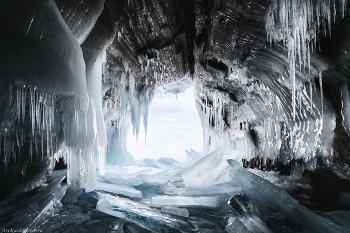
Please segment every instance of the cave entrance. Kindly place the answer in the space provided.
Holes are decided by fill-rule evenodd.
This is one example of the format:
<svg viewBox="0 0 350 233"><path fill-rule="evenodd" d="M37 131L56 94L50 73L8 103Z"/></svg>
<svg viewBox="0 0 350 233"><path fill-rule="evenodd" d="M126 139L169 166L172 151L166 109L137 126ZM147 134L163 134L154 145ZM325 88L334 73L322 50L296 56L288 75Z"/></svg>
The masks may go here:
<svg viewBox="0 0 350 233"><path fill-rule="evenodd" d="M128 135L127 146L130 153L134 156L135 160L150 159L158 159L162 157L171 158L180 162L186 162L187 158L185 150L193 149L199 152L202 150L203 143L202 128L198 112L195 106L195 100L193 92L193 87L176 96L173 94L156 94L149 109L147 136L146 145L143 143L145 140L145 131L141 130L138 141L137 143L131 129Z"/></svg>

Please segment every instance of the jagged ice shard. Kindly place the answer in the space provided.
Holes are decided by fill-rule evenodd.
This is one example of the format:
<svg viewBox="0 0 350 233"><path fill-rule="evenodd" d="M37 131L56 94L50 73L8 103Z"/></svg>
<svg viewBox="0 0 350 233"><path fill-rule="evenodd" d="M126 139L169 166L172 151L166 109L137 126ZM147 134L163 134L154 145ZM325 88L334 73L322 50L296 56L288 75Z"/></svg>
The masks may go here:
<svg viewBox="0 0 350 233"><path fill-rule="evenodd" d="M349 92L350 62L350 2L345 0L223 0L217 1L195 0L1 0L0 5L0 160L0 229L13 232L19 228L24 232L40 231L55 232L344 232L349 231L350 153L350 96ZM193 88L195 104L203 131L203 146L201 152L186 146L179 158L164 153L157 159L146 158L139 160L128 149L127 139L130 131L139 146L153 146L146 140L151 133L152 100L156 94L174 93L174 101L188 88ZM183 163L176 160L187 155L187 161ZM139 139L139 135L145 131L145 141Z"/></svg>

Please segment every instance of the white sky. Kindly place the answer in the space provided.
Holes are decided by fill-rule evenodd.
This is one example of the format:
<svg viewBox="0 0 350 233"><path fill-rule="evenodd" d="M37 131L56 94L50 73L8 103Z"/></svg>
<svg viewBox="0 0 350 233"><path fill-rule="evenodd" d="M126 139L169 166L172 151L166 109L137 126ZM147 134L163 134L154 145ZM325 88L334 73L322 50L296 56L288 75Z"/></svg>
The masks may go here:
<svg viewBox="0 0 350 233"><path fill-rule="evenodd" d="M142 124L138 141L138 145L136 145L136 139L133 135L132 126L128 136L127 145L128 149L135 158L137 160L146 158L155 159L162 157L169 157L182 162L186 161L187 155L184 150L194 149L198 152L202 151L202 129L195 103L193 91L193 87L182 93L178 94L177 101L175 94L163 94L162 99L160 94L155 95L149 110L147 140L147 144L145 148L145 132Z"/></svg>

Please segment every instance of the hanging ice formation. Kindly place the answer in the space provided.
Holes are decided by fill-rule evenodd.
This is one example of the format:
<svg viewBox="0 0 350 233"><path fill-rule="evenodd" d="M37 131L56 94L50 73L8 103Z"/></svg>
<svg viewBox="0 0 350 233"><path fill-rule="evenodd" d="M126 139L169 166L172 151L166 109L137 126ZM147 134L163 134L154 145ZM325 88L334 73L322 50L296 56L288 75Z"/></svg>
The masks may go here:
<svg viewBox="0 0 350 233"><path fill-rule="evenodd" d="M107 132L107 139L108 143L107 150L107 164L128 166L137 164L133 157L128 151L126 142L130 125L132 125L133 133L137 141L140 130L141 120L142 118L146 136L147 134L148 110L154 95L154 89L147 86L148 85L139 88L134 76L130 71L127 62L124 63L124 71L109 76L105 67L103 79L103 87L107 89L102 91L104 96L103 105L103 111Z"/></svg>
<svg viewBox="0 0 350 233"><path fill-rule="evenodd" d="M309 0L273 0L267 15L266 22L267 39L270 43L282 41L283 45L288 47L289 73L291 87L292 97L293 120L295 120L296 110L296 93L297 89L296 80L296 69L298 69L305 72L306 66L311 71L310 62L310 52L316 50L317 38L317 34L322 32L327 36L327 32L331 37L331 29L332 11L334 22L337 12L335 0L319 0L315 1ZM347 0L339 0L339 7L343 18L346 8Z"/></svg>
<svg viewBox="0 0 350 233"><path fill-rule="evenodd" d="M38 91L35 87L25 86L12 86L10 89L10 106L9 110L6 114L6 120L0 136L1 141L3 140L3 151L4 157L5 167L7 167L11 154L14 161L23 153L29 153L31 160L56 159L60 157L64 157L67 164L67 176L69 184L84 188L92 191L96 183L95 153L96 145L96 128L95 115L90 101L78 98L73 96L59 99L53 94ZM64 143L62 148L62 142L59 142L59 130L60 124L63 124ZM22 170L22 174L25 175L25 170Z"/></svg>

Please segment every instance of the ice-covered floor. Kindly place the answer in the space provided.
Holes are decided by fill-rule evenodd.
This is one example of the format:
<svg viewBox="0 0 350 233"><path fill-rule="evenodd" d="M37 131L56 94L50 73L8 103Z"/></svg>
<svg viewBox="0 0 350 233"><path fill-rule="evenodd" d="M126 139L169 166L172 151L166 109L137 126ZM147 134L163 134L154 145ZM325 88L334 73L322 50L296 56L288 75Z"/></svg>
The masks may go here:
<svg viewBox="0 0 350 233"><path fill-rule="evenodd" d="M138 162L138 166L130 167L109 166L105 175L98 177L98 183L94 191L86 193L68 186L64 176L65 170L57 170L47 179L47 183L32 191L4 201L0 204L0 229L25 229L29 230L36 229L45 232L113 232L117 233L168 232L303 232L350 232L350 211L320 211L314 212L302 206L283 189L287 183L298 186L296 178L290 177L291 181L279 179L277 173L264 173L246 169L233 160L239 152L220 148L192 165L181 163L169 158L163 158L156 160L145 159ZM350 195L344 193L344 201ZM307 185L302 183L298 185Z"/></svg>

